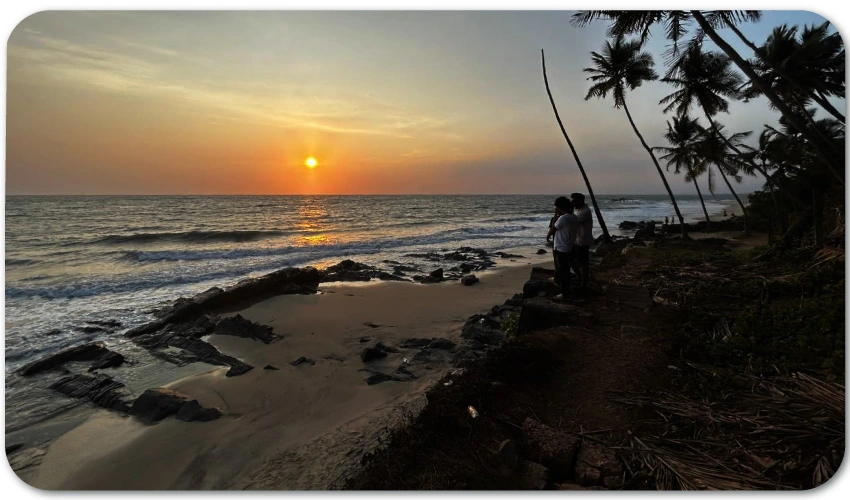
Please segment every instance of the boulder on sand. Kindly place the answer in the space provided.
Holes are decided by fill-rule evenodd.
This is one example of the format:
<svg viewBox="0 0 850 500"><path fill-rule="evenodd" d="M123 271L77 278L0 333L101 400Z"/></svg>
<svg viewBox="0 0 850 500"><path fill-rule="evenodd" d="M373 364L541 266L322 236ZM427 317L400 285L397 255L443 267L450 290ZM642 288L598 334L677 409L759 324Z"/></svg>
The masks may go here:
<svg viewBox="0 0 850 500"><path fill-rule="evenodd" d="M130 414L144 421L153 422L159 421L171 415L177 414L181 407L186 403L188 398L184 395L175 391L164 388L152 388L145 391L134 401L130 410Z"/></svg>

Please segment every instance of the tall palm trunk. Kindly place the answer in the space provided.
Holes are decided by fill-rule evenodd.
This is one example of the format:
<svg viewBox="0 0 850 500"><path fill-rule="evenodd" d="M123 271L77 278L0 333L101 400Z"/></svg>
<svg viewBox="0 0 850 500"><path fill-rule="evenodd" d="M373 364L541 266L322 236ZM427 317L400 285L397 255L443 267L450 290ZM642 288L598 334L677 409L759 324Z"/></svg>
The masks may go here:
<svg viewBox="0 0 850 500"><path fill-rule="evenodd" d="M838 172L838 168L843 169L843 160L839 166L836 161L836 156L828 145L824 144L820 139L778 96L755 72L751 65L747 62L725 41L717 33L698 10L692 10L692 15L702 29L716 45L728 55L750 80L776 107L780 112L809 142L841 185L845 185L843 176Z"/></svg>
<svg viewBox="0 0 850 500"><path fill-rule="evenodd" d="M547 93L555 115L563 135L566 140L580 171L588 191L598 221L603 233L603 241L607 243L612 243L611 237L606 226L590 183L582 164L572 143L562 123L549 87L545 63L545 55L543 49L541 49L541 55L544 81Z"/></svg>
<svg viewBox="0 0 850 500"><path fill-rule="evenodd" d="M709 229L711 223L710 218L705 205L704 200L702 196L701 191L698 185L697 179L695 176L691 175L694 184L701 204L706 220L706 228ZM691 169L689 167L689 173L691 173Z"/></svg>
<svg viewBox="0 0 850 500"><path fill-rule="evenodd" d="M787 81L798 90L810 97L825 110L841 122L845 122L845 116L832 106L823 95L807 89L784 71L780 65L775 65L772 61L761 59L767 64L781 77ZM744 36L742 32L731 22L728 27L758 56L758 48L754 43Z"/></svg>
<svg viewBox="0 0 850 500"><path fill-rule="evenodd" d="M627 115L629 122L640 141L643 146L649 154L661 178L673 205L677 216L679 219L683 236L687 235L686 225L683 217L679 209L678 205L661 168L650 147L646 143L644 139L638 130L632 118L624 99L623 101L623 107Z"/></svg>
<svg viewBox="0 0 850 500"><path fill-rule="evenodd" d="M748 216L745 205L741 201L738 195L734 190L725 173L722 165L717 165L717 168L731 193L732 193L742 210L744 219L744 228L745 234L749 234L748 223Z"/></svg>

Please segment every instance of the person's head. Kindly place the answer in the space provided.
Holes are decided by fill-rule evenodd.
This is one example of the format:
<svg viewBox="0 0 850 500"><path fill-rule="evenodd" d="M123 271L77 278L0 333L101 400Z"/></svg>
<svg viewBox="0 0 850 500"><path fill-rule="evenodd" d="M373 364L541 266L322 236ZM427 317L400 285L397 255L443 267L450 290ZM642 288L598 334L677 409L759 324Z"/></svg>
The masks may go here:
<svg viewBox="0 0 850 500"><path fill-rule="evenodd" d="M572 204L575 208L582 208L585 204L585 196L581 193L571 193L570 197Z"/></svg>
<svg viewBox="0 0 850 500"><path fill-rule="evenodd" d="M556 209L556 213L564 214L572 212L572 206L569 199L563 196L556 198L554 204Z"/></svg>

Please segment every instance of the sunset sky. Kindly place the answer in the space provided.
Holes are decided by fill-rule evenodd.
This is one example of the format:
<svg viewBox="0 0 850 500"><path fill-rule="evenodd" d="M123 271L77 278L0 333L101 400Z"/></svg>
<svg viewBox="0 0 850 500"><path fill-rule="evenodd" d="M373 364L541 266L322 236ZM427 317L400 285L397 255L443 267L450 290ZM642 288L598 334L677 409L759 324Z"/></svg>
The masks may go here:
<svg viewBox="0 0 850 500"><path fill-rule="evenodd" d="M597 193L663 193L663 188L653 165L622 113L609 100L583 100L589 86L581 69L590 65L590 52L604 46L606 24L601 21L583 29L570 26L571 12L331 12L64 12L39 12L20 22L9 37L7 57L6 194L277 194L460 193L560 193L584 189L582 180L554 119L542 81L539 49L545 48L551 87L563 118ZM626 96L638 126L651 146L662 146L666 120L658 101L673 88L654 81ZM736 104L720 120L729 130L758 132L778 117L763 100ZM812 13L765 11L761 22L741 26L746 35L759 44L776 25L821 23L824 18ZM660 67L666 42L659 32L647 46ZM670 173L674 192L694 194L693 187ZM742 193L761 188L762 180L750 178L741 185ZM315 169L304 166L308 156L318 160ZM735 46L748 58L752 54L739 44Z"/></svg>

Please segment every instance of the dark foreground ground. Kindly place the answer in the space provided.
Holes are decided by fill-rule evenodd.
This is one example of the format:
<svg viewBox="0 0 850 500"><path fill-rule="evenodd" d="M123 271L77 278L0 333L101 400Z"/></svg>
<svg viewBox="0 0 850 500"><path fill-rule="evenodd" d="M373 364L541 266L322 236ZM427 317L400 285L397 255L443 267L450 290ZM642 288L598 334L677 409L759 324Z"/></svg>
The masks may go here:
<svg viewBox="0 0 850 500"><path fill-rule="evenodd" d="M763 247L744 249L718 239L695 241L666 238L644 246L621 243L594 267L594 285L561 305L547 298L557 291L545 288L545 272L538 269L526 286L522 310L502 323L509 335L506 344L431 390L425 410L391 433L384 447L364 458L364 468L346 484L350 489L810 489L827 481L839 467L844 454L844 248L830 245L793 250ZM475 419L469 414L470 405L479 413Z"/></svg>

